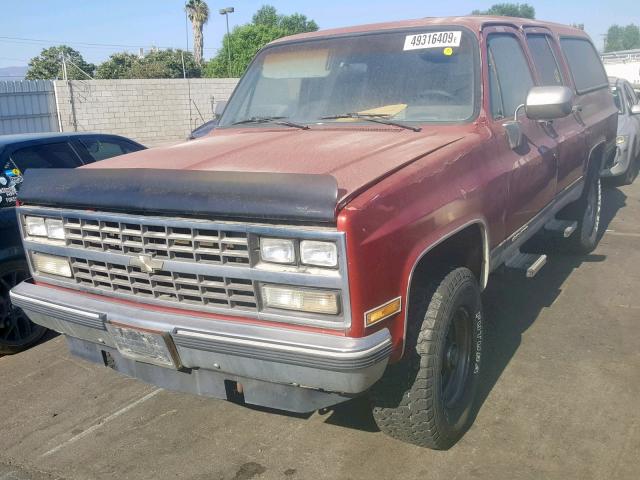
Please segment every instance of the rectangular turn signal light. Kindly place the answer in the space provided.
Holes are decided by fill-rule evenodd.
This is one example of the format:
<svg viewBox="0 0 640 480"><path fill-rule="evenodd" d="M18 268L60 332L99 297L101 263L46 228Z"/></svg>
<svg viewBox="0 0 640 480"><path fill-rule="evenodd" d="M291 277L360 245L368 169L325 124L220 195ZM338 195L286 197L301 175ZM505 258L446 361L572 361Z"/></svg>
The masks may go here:
<svg viewBox="0 0 640 480"><path fill-rule="evenodd" d="M401 309L401 297L398 297L390 301L365 313L365 326L368 327L388 318L393 315L399 313Z"/></svg>

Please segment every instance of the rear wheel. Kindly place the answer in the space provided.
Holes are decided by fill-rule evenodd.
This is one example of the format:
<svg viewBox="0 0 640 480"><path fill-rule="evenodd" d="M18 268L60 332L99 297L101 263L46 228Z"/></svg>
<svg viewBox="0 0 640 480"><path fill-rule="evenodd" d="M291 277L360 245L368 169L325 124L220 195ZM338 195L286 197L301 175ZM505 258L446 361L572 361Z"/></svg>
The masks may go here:
<svg viewBox="0 0 640 480"><path fill-rule="evenodd" d="M9 293L11 288L29 277L29 270L25 261L17 260L0 264L0 354L7 354L16 353L36 343L45 333L47 329L30 321L24 312L11 304Z"/></svg>
<svg viewBox="0 0 640 480"><path fill-rule="evenodd" d="M594 172L586 178L588 179L581 197L578 201L568 207L567 213L570 218L578 222L577 230L567 240L566 244L568 253L587 254L594 250L597 244L600 221L602 201L602 182L600 176Z"/></svg>
<svg viewBox="0 0 640 480"><path fill-rule="evenodd" d="M383 378L371 390L374 418L381 431L397 439L417 445L437 449L448 449L463 436L473 420L472 410L479 377L482 333L482 313L479 287L473 273L465 268L457 268L419 288L412 294L410 315L404 356L401 361L388 367Z"/></svg>

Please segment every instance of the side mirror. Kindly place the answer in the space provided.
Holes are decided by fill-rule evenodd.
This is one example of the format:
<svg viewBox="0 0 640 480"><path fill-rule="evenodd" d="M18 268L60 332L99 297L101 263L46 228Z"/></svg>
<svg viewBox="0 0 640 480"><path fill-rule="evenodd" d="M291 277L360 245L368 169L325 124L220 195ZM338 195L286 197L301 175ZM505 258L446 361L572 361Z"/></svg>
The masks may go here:
<svg viewBox="0 0 640 480"><path fill-rule="evenodd" d="M219 101L215 104L214 113L215 117L217 118L221 116L225 109L227 104L227 101Z"/></svg>
<svg viewBox="0 0 640 480"><path fill-rule="evenodd" d="M513 150L515 150L522 146L524 138L522 131L520 122L517 120L511 120L513 121L508 121L503 124L508 142L509 146Z"/></svg>
<svg viewBox="0 0 640 480"><path fill-rule="evenodd" d="M631 114L634 115L640 115L640 104L635 104L637 105L633 105L631 109Z"/></svg>
<svg viewBox="0 0 640 480"><path fill-rule="evenodd" d="M548 121L559 118L565 117L573 112L573 107L574 93L570 88L563 86L545 86L541 87L534 87L529 90L526 100L525 107L525 111L528 118L537 121Z"/></svg>

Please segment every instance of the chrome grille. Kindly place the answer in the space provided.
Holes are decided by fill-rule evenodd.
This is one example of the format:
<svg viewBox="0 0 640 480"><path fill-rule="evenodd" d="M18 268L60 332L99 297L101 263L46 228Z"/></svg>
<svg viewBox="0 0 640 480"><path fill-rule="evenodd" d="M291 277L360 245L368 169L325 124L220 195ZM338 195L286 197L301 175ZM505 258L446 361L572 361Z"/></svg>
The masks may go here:
<svg viewBox="0 0 640 480"><path fill-rule="evenodd" d="M140 255L145 254L159 259L216 264L246 265L250 263L249 258L248 237L246 232L201 228L181 227L110 221L92 219L65 217L63 220L68 246L77 247L97 251Z"/></svg>
<svg viewBox="0 0 640 480"><path fill-rule="evenodd" d="M70 259L76 284L125 295L132 295L141 300L147 299L175 303L183 306L195 305L218 309L227 308L252 311L257 311L257 307L253 282L249 280L207 275L202 275L164 271L159 271L151 274L144 272L138 267L83 259L71 257Z"/></svg>

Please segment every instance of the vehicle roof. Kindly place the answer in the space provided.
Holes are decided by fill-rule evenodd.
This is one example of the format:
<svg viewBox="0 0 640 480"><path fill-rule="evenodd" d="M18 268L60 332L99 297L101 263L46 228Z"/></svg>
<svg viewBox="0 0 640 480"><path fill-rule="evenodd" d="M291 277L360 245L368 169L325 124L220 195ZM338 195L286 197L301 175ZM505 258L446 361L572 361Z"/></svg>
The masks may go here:
<svg viewBox="0 0 640 480"><path fill-rule="evenodd" d="M427 17L418 19L379 23L330 29L313 32L299 34L275 40L270 44L275 44L284 42L327 37L349 34L366 33L398 29L444 25L457 25L468 28L475 32L481 31L483 27L494 25L512 26L516 28L527 27L545 27L560 35L568 35L589 38L585 31L569 26L551 22L512 17L498 16L470 15L472 16L444 17Z"/></svg>
<svg viewBox="0 0 640 480"><path fill-rule="evenodd" d="M76 138L87 136L101 136L118 137L136 143L138 143L127 138L118 135L90 132L41 132L39 133L32 133L16 134L0 135L0 149L8 145L19 143L37 142L49 140L60 140Z"/></svg>

